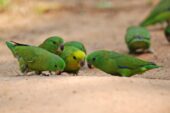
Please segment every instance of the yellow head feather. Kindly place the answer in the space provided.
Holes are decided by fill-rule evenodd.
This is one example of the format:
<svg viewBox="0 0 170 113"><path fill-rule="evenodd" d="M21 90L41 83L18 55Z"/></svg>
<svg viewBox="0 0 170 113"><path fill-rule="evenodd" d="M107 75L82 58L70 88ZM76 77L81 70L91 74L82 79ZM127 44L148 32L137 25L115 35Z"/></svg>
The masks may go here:
<svg viewBox="0 0 170 113"><path fill-rule="evenodd" d="M80 60L84 60L86 55L85 54L83 51L77 50L79 51L74 52L73 55L76 56L77 59Z"/></svg>

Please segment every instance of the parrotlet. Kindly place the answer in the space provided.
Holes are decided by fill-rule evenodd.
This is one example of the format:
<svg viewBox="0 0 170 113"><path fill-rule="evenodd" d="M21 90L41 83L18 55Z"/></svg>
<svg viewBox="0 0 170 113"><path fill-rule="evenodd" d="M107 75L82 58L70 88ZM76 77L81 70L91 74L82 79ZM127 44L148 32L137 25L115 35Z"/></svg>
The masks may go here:
<svg viewBox="0 0 170 113"><path fill-rule="evenodd" d="M63 71L65 67L65 63L63 59L59 57L59 56L49 52L48 51L38 47L34 46L27 45L23 44L20 44L15 42L11 42L7 41L6 44L11 51L14 56L14 57L18 59L21 72L25 74L29 72L34 71L37 73L41 74L42 71L55 71L53 72Z"/></svg>
<svg viewBox="0 0 170 113"><path fill-rule="evenodd" d="M117 76L121 76L128 77L132 76L136 74L140 74L144 73L144 72L155 68L159 68L159 66L158 66L154 63L146 61L130 56L121 54L113 51L103 50L99 50L94 52L93 52L87 56L88 67L89 65L90 69L92 65L93 66L109 74Z"/></svg>
<svg viewBox="0 0 170 113"><path fill-rule="evenodd" d="M151 37L150 33L146 28L142 27L134 26L132 26L128 28L127 31L126 35L125 36L125 40L130 53L139 53L150 52L150 43L151 43L150 41Z"/></svg>
<svg viewBox="0 0 170 113"><path fill-rule="evenodd" d="M166 23L170 24L170 0L160 0L160 1L155 7L144 21L142 21L140 25L144 27L146 27L157 23L168 22Z"/></svg>

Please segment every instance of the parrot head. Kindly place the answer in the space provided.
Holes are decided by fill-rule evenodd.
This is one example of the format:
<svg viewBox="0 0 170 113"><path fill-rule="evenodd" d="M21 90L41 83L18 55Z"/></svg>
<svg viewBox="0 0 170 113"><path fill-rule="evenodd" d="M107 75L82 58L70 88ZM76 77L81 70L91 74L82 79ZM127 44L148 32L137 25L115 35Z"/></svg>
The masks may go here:
<svg viewBox="0 0 170 113"><path fill-rule="evenodd" d="M100 51L96 51L88 55L86 60L87 60L88 67L91 69L92 67L93 69L93 66L97 67L101 65L102 63L101 62L104 56L104 53L109 53L107 51L103 50L98 50Z"/></svg>
<svg viewBox="0 0 170 113"><path fill-rule="evenodd" d="M72 64L74 68L74 64L77 68L78 65L79 68L84 66L85 62L85 58L86 56L84 52L79 50L78 50L74 52L69 56L69 60Z"/></svg>
<svg viewBox="0 0 170 113"><path fill-rule="evenodd" d="M61 51L62 51L63 48L64 50L63 42L64 44L64 41L61 37L57 36L53 36L48 38L40 45L40 47L49 51L53 53L57 54Z"/></svg>
<svg viewBox="0 0 170 113"><path fill-rule="evenodd" d="M72 41L64 43L64 46L72 46L79 49L85 53L86 53L86 50L84 45L83 44L83 43L76 41Z"/></svg>
<svg viewBox="0 0 170 113"><path fill-rule="evenodd" d="M133 43L144 41L150 41L150 33L149 32L146 28L142 27L135 26L131 26L127 29L126 40L126 41L128 44Z"/></svg>
<svg viewBox="0 0 170 113"><path fill-rule="evenodd" d="M56 71L56 73L61 72L63 71L65 67L65 63L64 60L57 55L54 55L56 56L52 58L54 59L50 59L51 61L49 69L50 68L49 70L52 71Z"/></svg>

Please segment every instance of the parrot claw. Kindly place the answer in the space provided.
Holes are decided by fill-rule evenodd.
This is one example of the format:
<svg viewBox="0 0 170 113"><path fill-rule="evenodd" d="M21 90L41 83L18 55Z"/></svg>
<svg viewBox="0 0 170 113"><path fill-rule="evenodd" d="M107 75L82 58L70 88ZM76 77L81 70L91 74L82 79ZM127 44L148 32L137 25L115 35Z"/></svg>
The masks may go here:
<svg viewBox="0 0 170 113"><path fill-rule="evenodd" d="M49 73L51 76L53 74L50 70Z"/></svg>
<svg viewBox="0 0 170 113"><path fill-rule="evenodd" d="M78 73L73 73L73 76L78 76Z"/></svg>
<svg viewBox="0 0 170 113"><path fill-rule="evenodd" d="M42 73L42 76L49 76L49 74Z"/></svg>
<svg viewBox="0 0 170 113"><path fill-rule="evenodd" d="M23 76L27 76L27 74L29 73L25 72L24 71Z"/></svg>

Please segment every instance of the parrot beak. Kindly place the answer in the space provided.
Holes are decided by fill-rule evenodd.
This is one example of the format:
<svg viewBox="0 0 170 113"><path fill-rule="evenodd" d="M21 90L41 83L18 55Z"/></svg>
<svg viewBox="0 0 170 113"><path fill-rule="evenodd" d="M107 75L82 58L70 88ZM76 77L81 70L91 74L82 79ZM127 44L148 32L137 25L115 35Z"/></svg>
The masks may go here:
<svg viewBox="0 0 170 113"><path fill-rule="evenodd" d="M57 51L58 52L56 53L61 52L64 50L64 44L62 44L58 47Z"/></svg>
<svg viewBox="0 0 170 113"><path fill-rule="evenodd" d="M60 48L61 51L65 50L64 49L64 44L61 44L59 48Z"/></svg>
<svg viewBox="0 0 170 113"><path fill-rule="evenodd" d="M89 63L87 64L89 69L92 69L92 67L93 69L92 64Z"/></svg>
<svg viewBox="0 0 170 113"><path fill-rule="evenodd" d="M85 61L84 60L79 62L81 67L83 67L85 65Z"/></svg>

